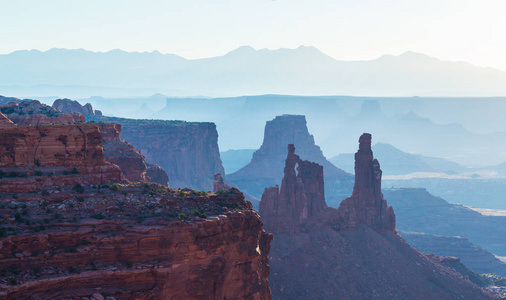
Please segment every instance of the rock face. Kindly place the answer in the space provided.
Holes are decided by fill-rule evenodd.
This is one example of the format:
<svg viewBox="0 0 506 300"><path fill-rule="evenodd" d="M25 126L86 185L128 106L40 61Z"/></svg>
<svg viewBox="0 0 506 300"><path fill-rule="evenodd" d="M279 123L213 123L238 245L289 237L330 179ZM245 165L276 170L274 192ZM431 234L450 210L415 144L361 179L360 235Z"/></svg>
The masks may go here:
<svg viewBox="0 0 506 300"><path fill-rule="evenodd" d="M66 99L59 99L55 100L52 106L53 107L58 110L62 112L74 112L83 114L84 116L97 115L102 115L101 111L95 110L94 111L92 106L89 102L83 106L77 101L68 99L64 98Z"/></svg>
<svg viewBox="0 0 506 300"><path fill-rule="evenodd" d="M152 182L160 184L164 186L169 186L169 178L167 174L160 166L153 164L147 164L146 177L150 182Z"/></svg>
<svg viewBox="0 0 506 300"><path fill-rule="evenodd" d="M117 299L270 299L268 253L272 236L263 230L260 218L240 192L219 195L211 194L198 196L187 190L182 192L154 185L146 185L138 183L99 190L91 187L84 187L80 194L71 188L62 188L43 197L39 192L18 194L14 201L11 194L0 194L0 215L8 217L0 226L0 265L0 298L13 299L80 299L97 293L104 297L111 296ZM229 212L227 208L238 208L233 212Z"/></svg>
<svg viewBox="0 0 506 300"><path fill-rule="evenodd" d="M226 191L230 190L231 187L225 183L221 174L219 173L214 175L213 188L213 192L222 191Z"/></svg>
<svg viewBox="0 0 506 300"><path fill-rule="evenodd" d="M121 138L130 143L145 156L146 162L159 165L167 172L172 187L179 188L190 187L195 189L208 191L213 189L214 174L225 174L219 154L218 139L215 123L194 123L182 121L147 120L139 120L119 118L95 117L87 119L92 120L122 124Z"/></svg>
<svg viewBox="0 0 506 300"><path fill-rule="evenodd" d="M53 107L43 104L36 100L25 100L18 103L14 102L8 103L7 105L0 107L0 111L5 115L13 122L19 125L30 125L53 124L72 124L85 122L85 118L82 114L76 113L63 113Z"/></svg>
<svg viewBox="0 0 506 300"><path fill-rule="evenodd" d="M352 196L342 201L338 209L340 226L343 230L356 229L358 225L366 225L373 228L379 232L391 231L395 233L395 216L392 206L388 207L386 202L383 198L381 190L381 180L382 172L378 161L373 158L373 154L371 148L371 134L365 133L359 138L359 149L355 156L355 183Z"/></svg>
<svg viewBox="0 0 506 300"><path fill-rule="evenodd" d="M150 183L129 183L123 176L118 166L106 162L102 148L102 135L97 126L92 124L17 126L0 129L0 272L0 299L9 299L101 299L111 297L118 299L270 299L268 254L272 235L265 232L260 217L237 189L218 194L202 192L188 189L176 190ZM117 125L102 127L109 135L103 139L113 143L119 134Z"/></svg>
<svg viewBox="0 0 506 300"><path fill-rule="evenodd" d="M277 185L274 187L266 188L262 197L260 204L260 212L264 220L266 228L275 232L284 232L293 230L295 226L302 223L311 221L315 218L321 217L322 213L329 209L325 202L323 171L323 167L315 163L301 160L299 156L295 154L295 147L291 143L288 147L288 155L285 162L284 175L280 190Z"/></svg>
<svg viewBox="0 0 506 300"><path fill-rule="evenodd" d="M266 229L274 234L275 238L271 244L270 263L272 270L270 281L273 298L278 299L489 299L492 292L484 290L456 271L410 247L395 231L395 219L392 208L387 208L386 202L381 195L381 172L378 162L374 160L370 147L371 135L365 134L360 138L359 150L356 155L356 183L352 196L343 201L337 210L326 205L322 166L300 159L294 152L294 145L289 145L281 188L266 188L260 203L260 212Z"/></svg>
<svg viewBox="0 0 506 300"><path fill-rule="evenodd" d="M301 158L301 159L315 162L323 166L323 169L326 186L327 201L338 203L347 196L351 192L353 184L353 179L352 175L345 172L332 165L323 155L322 151L315 143L313 136L308 133L305 116L299 115L283 115L277 117L273 120L266 123L263 143L261 147L254 153L250 163L238 171L226 177L241 189L255 197L260 198L265 187L272 186L280 182L283 177L282 171L286 156L286 144L294 144Z"/></svg>
<svg viewBox="0 0 506 300"><path fill-rule="evenodd" d="M77 124L75 125L54 125L18 126L0 129L0 169L5 176L0 176L0 192L19 192L32 191L48 185L72 186L78 184L103 184L126 181L119 168L105 161L103 152L100 132L96 126L87 124Z"/></svg>
<svg viewBox="0 0 506 300"><path fill-rule="evenodd" d="M119 166L121 170L127 179L134 182L145 181L149 181L146 177L147 167L144 156L130 144L124 141L120 140L121 125L112 123L101 123L98 125L102 135L103 147L105 158L108 161Z"/></svg>

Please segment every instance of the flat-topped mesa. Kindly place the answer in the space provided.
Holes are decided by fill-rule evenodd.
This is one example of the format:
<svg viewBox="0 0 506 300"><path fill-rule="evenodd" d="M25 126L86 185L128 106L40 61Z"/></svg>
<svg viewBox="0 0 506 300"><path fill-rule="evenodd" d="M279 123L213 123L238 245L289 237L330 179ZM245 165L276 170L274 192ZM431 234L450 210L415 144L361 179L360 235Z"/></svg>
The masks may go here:
<svg viewBox="0 0 506 300"><path fill-rule="evenodd" d="M315 163L301 160L299 156L295 154L295 148L293 144L289 144L287 158L285 162L284 177L282 180L281 189L277 186L265 189L260 204L260 213L264 221L265 227L269 230L276 232L290 231L295 229L295 225L305 223L313 219L318 216L327 209L324 196L323 166Z"/></svg>
<svg viewBox="0 0 506 300"><path fill-rule="evenodd" d="M85 116L79 113L69 112L64 113L50 106L43 104L36 100L24 100L19 103L12 102L0 107L0 111L4 114L13 122L19 125L30 125L53 124L73 124L85 122Z"/></svg>
<svg viewBox="0 0 506 300"><path fill-rule="evenodd" d="M373 153L371 149L371 134L365 133L359 138L359 149L355 155L355 183L352 196L342 201L338 210L339 226L341 230L355 229L360 225L365 225L370 227L381 233L388 231L395 231L395 216L392 206L388 207L386 201L381 192L381 180L382 172L378 161L373 158Z"/></svg>
<svg viewBox="0 0 506 300"><path fill-rule="evenodd" d="M213 188L213 192L223 191L227 191L230 190L231 187L227 184L225 183L221 173L218 173L214 175Z"/></svg>

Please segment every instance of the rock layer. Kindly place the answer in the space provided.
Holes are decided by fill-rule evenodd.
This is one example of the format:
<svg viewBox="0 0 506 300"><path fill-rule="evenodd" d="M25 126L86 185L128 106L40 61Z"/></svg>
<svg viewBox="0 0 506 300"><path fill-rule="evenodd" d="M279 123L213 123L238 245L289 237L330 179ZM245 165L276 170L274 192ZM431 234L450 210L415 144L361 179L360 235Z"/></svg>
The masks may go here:
<svg viewBox="0 0 506 300"><path fill-rule="evenodd" d="M98 293L121 299L270 299L270 291L267 279L270 271L267 257L272 236L263 230L260 218L240 192L223 195L194 195L190 190L181 192L155 185L139 184L119 185L117 189L105 188L98 194L96 188L84 187L83 192L77 194L72 188L64 188L41 197L39 192L18 194L15 203L8 194L0 194L1 205L0 215L5 216L21 215L21 217L9 218L0 227L2 234L0 238L0 298L15 299L78 299ZM227 208L236 208L231 213Z"/></svg>
<svg viewBox="0 0 506 300"><path fill-rule="evenodd" d="M146 177L150 182L152 182L160 184L164 186L169 186L169 178L167 174L160 166L153 164L147 164Z"/></svg>
<svg viewBox="0 0 506 300"><path fill-rule="evenodd" d="M105 161L102 146L101 135L96 125L80 124L78 125L52 125L22 126L0 129L0 169L5 176L0 176L0 192L17 192L32 191L48 185L72 186L78 184L103 184L126 181L119 168Z"/></svg>
<svg viewBox="0 0 506 300"><path fill-rule="evenodd" d="M190 187L196 189L208 191L213 189L214 174L225 174L219 154L218 135L215 123L202 123L179 121L149 120L139 120L119 118L97 117L89 118L89 120L117 123L122 125L121 138L130 143L145 156L146 162L159 165L167 172L172 187L179 188Z"/></svg>

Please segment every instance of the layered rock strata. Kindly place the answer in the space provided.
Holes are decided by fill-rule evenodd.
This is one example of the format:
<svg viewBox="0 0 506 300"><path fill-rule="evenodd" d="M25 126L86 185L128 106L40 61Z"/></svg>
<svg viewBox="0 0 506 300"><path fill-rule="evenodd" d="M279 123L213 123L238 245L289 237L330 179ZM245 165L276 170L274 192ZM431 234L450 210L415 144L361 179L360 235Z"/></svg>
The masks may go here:
<svg viewBox="0 0 506 300"><path fill-rule="evenodd" d="M219 154L218 139L215 123L194 123L182 121L147 120L137 120L131 119L99 117L94 116L87 119L99 121L116 123L122 125L121 138L131 144L145 156L146 162L159 165L167 172L172 187L179 188L190 187L196 189L208 191L213 189L214 174L225 174Z"/></svg>
<svg viewBox="0 0 506 300"><path fill-rule="evenodd" d="M19 192L32 191L50 185L71 186L77 184L103 184L126 181L119 168L105 161L102 146L101 134L97 126L86 124L77 124L75 125L54 125L20 126L0 129L0 169L2 176L0 176L0 192Z"/></svg>
<svg viewBox="0 0 506 300"><path fill-rule="evenodd" d="M118 165L125 176L129 180L135 182L143 181L144 182L149 180L146 176L147 166L144 156L132 145L120 139L121 125L112 123L99 123L98 125L102 134L102 138L104 154L106 160L116 165Z"/></svg>
<svg viewBox="0 0 506 300"><path fill-rule="evenodd" d="M326 206L322 165L301 160L294 152L294 146L289 144L281 188L277 187L265 189L260 205L260 213L265 223L265 228L274 234L270 255L271 274L270 281L273 297L277 299L488 299L494 296L494 292L482 289L452 267L448 267L410 247L395 231L395 219L392 207L388 208L381 194L381 170L370 149L370 134L364 134L360 139L359 150L356 155L356 182L352 196L343 201L338 210Z"/></svg>
<svg viewBox="0 0 506 300"><path fill-rule="evenodd" d="M234 173L227 176L227 178L241 189L255 197L260 198L265 187L272 186L279 183L283 177L282 169L286 160L286 144L294 144L302 160L307 160L315 162L323 166L323 169L326 186L327 201L336 205L352 191L353 183L353 176L334 166L325 158L320 148L315 144L314 137L309 133L304 115L281 115L266 123L263 142L261 147L254 153L250 163Z"/></svg>
<svg viewBox="0 0 506 300"><path fill-rule="evenodd" d="M113 297L117 299L270 299L268 253L272 236L264 231L259 217L239 191L225 194L200 194L192 190L174 190L154 184L116 184L108 187L84 186L79 192L73 188L51 187L46 194L36 191L16 194L15 198L10 194L0 193L0 214L3 218L0 228L0 299L78 299L95 295Z"/></svg>

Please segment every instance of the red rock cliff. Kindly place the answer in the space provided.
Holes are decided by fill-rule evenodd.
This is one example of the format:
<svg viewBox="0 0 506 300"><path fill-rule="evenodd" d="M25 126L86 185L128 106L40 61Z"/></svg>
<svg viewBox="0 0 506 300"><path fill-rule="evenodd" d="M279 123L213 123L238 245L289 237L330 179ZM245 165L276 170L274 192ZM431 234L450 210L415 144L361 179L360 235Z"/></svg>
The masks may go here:
<svg viewBox="0 0 506 300"><path fill-rule="evenodd" d="M172 187L178 188L189 187L200 190L210 191L213 187L214 174L225 174L220 157L218 143L218 135L215 123L200 123L180 121L150 120L139 120L119 118L95 117L88 119L98 121L118 123L122 125L121 138L130 143L145 156L146 162L159 165L167 172Z"/></svg>
<svg viewBox="0 0 506 300"><path fill-rule="evenodd" d="M280 190L278 186L267 188L265 190L260 203L260 213L265 223L266 228L274 232L278 232L296 230L297 226L320 217L323 212L329 209L325 202L324 190L323 167L315 163L301 160L299 156L294 153L295 147L291 143L288 147L288 155L285 162L284 175Z"/></svg>
<svg viewBox="0 0 506 300"><path fill-rule="evenodd" d="M114 164L118 165L127 179L134 182L145 181L149 181L146 177L147 167L144 156L132 145L120 139L121 125L113 123L99 123L98 125L102 135L103 148L105 157L106 160Z"/></svg>
<svg viewBox="0 0 506 300"><path fill-rule="evenodd" d="M259 217L240 192L223 195L208 194L199 196L188 190L178 191L154 185L148 185L137 183L99 190L86 186L78 194L73 188L62 188L41 196L39 192L18 194L16 200L12 200L12 194L0 194L0 216L6 217L0 227L0 298L15 299L79 299L93 295L112 296L118 299L270 299L268 253L272 236L264 231Z"/></svg>
<svg viewBox="0 0 506 300"><path fill-rule="evenodd" d="M55 125L17 126L0 129L0 169L5 176L0 176L0 192L17 192L32 191L47 185L72 186L76 184L104 184L114 182L121 182L125 180L118 167L105 161L102 148L101 134L96 126L87 124L78 124L76 125Z"/></svg>
<svg viewBox="0 0 506 300"><path fill-rule="evenodd" d="M359 138L359 149L355 156L355 183L352 196L342 201L338 209L340 227L344 230L357 228L358 225L366 225L373 228L379 232L391 231L395 231L395 215L392 207L387 206L387 202L383 198L381 190L381 180L382 172L378 161L373 158L373 154L371 148L371 134L365 133Z"/></svg>

